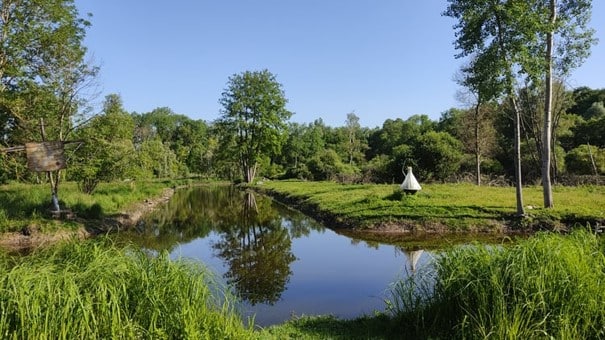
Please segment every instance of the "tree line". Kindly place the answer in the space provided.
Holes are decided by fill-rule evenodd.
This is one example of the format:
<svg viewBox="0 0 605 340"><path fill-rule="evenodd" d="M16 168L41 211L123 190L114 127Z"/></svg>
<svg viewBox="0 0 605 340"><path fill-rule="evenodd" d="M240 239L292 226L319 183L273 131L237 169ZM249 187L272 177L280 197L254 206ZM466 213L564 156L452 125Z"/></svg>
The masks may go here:
<svg viewBox="0 0 605 340"><path fill-rule="evenodd" d="M403 168L411 165L422 182L472 180L479 184L489 181L501 184L514 184L522 177L526 183L540 183L544 175L544 153L552 157L547 166L553 182L567 181L574 176L600 176L605 174L605 89L567 88L561 71L547 88L537 70L544 66L525 59L531 38L553 27L549 26L525 35L527 42L509 32L522 29L505 20L521 9L514 7L490 16L494 8L484 8L482 19L503 16L494 33L508 23L506 44L484 50L469 47L486 45L461 39L481 37L463 28L483 27L460 21L457 45L471 61L461 69L459 82L466 91L464 107L447 109L437 121L425 115L388 119L378 128L361 127L358 112L343 113L343 126L330 127L320 119L307 123L291 123L284 89L270 70L246 71L230 77L219 101L223 107L216 121L195 120L162 106L146 113L128 112L117 93L106 96L100 113L93 113L89 101L99 68L86 58L86 48L82 43L89 20L80 18L72 0L59 0L51 2L3 0L0 7L1 34L0 55L0 142L5 147L43 139L78 142L66 150L69 165L67 169L43 176L28 171L23 153L0 153L0 181L45 181L51 179L77 181L84 192L92 192L98 183L105 181L193 176L248 181L263 178L327 180L350 182L398 183L403 180ZM471 1L451 1L445 15L468 19L463 14L483 5ZM528 69L527 77L514 76L509 72ZM575 19L573 10L564 8L563 14ZM552 129L552 136L544 136L545 129ZM45 126L45 137L40 130L41 120ZM547 104L550 116L543 115ZM484 35L486 41L498 42ZM553 147L545 149L546 140Z"/></svg>
<svg viewBox="0 0 605 340"><path fill-rule="evenodd" d="M129 179L174 178L193 175L219 179L246 180L246 172L242 171L239 151L244 147L257 148L247 154L249 164L255 163L257 177L280 179L293 178L309 180L337 180L347 182L397 183L403 180L403 166L413 166L417 176L423 181L491 180L503 184L513 183L514 175L512 122L506 105L494 102L483 104L481 117L476 117L474 109L453 108L444 112L438 120L432 120L426 115L414 115L407 118L387 119L380 128L361 127L358 115L353 112L343 115L343 125L338 127L327 126L320 118L311 123L283 122L283 130L273 130L269 142L253 137L260 146L249 146L226 126L225 118L212 122L191 119L166 107L160 107L145 113L127 112L118 94L106 95L102 112L74 131L71 138L84 143L67 150L70 166L65 171L66 179L79 181L84 191L92 191L98 182ZM561 86L556 106L555 151L553 170L555 180L564 181L572 175L605 175L605 89L596 90L583 87L567 91ZM522 174L530 184L540 181L540 148L537 141L536 124L539 120L541 95L524 88L520 93L522 112ZM1 180L40 181L39 175L27 171L23 154L3 154L0 169ZM39 137L10 134L8 140L11 145L25 142ZM480 153L480 178L476 173L477 153ZM474 129L476 124L480 126L478 139Z"/></svg>

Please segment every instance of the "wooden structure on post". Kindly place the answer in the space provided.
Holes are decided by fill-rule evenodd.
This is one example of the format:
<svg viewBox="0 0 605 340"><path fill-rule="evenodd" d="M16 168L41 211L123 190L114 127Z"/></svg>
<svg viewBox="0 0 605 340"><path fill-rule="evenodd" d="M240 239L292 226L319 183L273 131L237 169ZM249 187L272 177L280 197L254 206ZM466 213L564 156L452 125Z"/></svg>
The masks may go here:
<svg viewBox="0 0 605 340"><path fill-rule="evenodd" d="M46 141L46 135L44 127L44 122L41 118L40 125L43 142L31 142L21 146L17 146L0 149L4 153L26 151L28 169L35 172L46 172L51 188L51 200L53 207L51 213L55 216L59 217L62 215L71 215L71 211L62 211L59 204L58 193L59 176L53 176L53 172L66 168L66 161L64 151L64 145L72 143L81 143L72 141Z"/></svg>

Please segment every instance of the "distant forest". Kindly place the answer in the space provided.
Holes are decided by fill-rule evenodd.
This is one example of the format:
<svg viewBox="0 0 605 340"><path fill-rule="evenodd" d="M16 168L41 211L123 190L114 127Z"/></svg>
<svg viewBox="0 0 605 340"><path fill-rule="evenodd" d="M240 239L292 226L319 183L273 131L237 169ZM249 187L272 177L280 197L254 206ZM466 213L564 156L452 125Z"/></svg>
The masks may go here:
<svg viewBox="0 0 605 340"><path fill-rule="evenodd" d="M388 119L378 128L361 127L356 113L343 114L343 126L329 127L320 119L308 124L289 123L280 138L281 149L273 156L259 156L258 178L278 179L333 180L347 182L400 183L403 179L403 167L412 166L420 181L475 181L478 154L483 181L506 185L514 179L512 152L513 125L507 105L495 103L484 104L481 116L477 117L474 109L453 108L444 112L437 122L425 115ZM242 176L234 151L221 145L221 124L199 120L193 120L164 106L147 113L130 113L124 109L119 94L106 96L102 114L96 115L75 130L70 139L85 142L79 146L67 147L68 167L62 176L67 180L78 181L92 190L95 184L101 181L199 176L206 178L241 180ZM560 89L556 102L553 169L555 181L577 181L583 175L605 175L605 89L598 90L581 87L574 90ZM520 95L523 110L522 131L523 168L525 183L540 181L540 138L541 95L524 88ZM21 153L5 153L0 156L0 179L5 183L12 180L33 182L42 180L40 176L27 170L25 155ZM36 129L25 135L21 129L5 130L3 144L14 145L41 139ZM47 120L46 130L56 130L55 121Z"/></svg>

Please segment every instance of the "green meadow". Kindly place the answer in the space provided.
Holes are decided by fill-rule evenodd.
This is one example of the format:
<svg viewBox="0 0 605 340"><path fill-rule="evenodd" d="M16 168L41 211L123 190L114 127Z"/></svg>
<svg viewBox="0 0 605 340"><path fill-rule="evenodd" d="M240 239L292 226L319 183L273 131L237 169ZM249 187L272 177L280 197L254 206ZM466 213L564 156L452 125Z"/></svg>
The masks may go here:
<svg viewBox="0 0 605 340"><path fill-rule="evenodd" d="M256 187L261 191L277 197L277 199L296 206L335 227L374 228L391 224L403 226L407 230L467 231L488 230L502 230L502 228L539 229L557 229L578 224L584 225L588 222L592 225L605 222L605 186L558 187L554 188L555 209L542 209L542 188L535 186L525 187L523 191L527 217L520 219L515 217L516 210L515 192L513 187L478 186L466 183L454 184L424 184L422 190L413 195L403 194L397 185L356 184L350 185L331 182L281 181L266 181Z"/></svg>

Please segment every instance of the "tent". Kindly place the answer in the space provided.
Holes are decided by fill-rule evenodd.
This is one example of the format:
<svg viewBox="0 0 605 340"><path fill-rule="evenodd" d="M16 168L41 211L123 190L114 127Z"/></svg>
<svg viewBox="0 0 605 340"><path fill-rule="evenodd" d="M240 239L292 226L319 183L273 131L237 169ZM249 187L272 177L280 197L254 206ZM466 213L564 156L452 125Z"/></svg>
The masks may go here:
<svg viewBox="0 0 605 340"><path fill-rule="evenodd" d="M415 193L420 190L421 190L421 187L412 172L412 167L408 167L406 176L403 182L400 187L403 190L407 193Z"/></svg>

